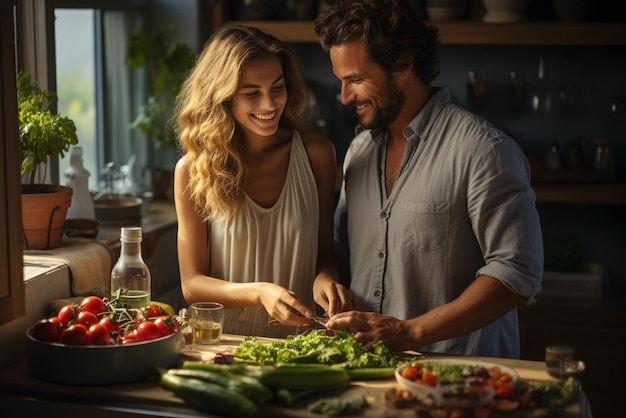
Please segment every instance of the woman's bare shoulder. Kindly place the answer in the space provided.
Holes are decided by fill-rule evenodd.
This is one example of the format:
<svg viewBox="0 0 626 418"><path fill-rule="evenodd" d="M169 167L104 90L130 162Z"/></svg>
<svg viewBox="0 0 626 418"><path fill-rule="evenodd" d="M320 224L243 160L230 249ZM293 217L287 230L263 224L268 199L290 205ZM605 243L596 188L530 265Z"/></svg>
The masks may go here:
<svg viewBox="0 0 626 418"><path fill-rule="evenodd" d="M330 139L326 136L321 133L317 132L301 132L300 134L302 138L304 144L310 154L319 154L326 155L331 152L334 156L335 150L334 145Z"/></svg>

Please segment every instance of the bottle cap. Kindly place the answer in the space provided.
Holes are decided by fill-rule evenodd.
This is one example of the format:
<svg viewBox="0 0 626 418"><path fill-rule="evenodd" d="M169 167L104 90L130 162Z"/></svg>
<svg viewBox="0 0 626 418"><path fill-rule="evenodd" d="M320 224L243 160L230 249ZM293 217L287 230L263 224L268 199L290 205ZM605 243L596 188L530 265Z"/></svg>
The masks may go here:
<svg viewBox="0 0 626 418"><path fill-rule="evenodd" d="M121 230L121 238L122 240L131 241L141 241L142 239L142 231L141 227L122 227Z"/></svg>

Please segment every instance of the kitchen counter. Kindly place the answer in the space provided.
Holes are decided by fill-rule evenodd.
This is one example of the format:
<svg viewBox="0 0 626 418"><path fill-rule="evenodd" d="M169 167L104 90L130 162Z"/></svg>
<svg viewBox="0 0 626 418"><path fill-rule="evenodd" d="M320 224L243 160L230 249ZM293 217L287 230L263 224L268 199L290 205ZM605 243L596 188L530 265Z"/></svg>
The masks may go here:
<svg viewBox="0 0 626 418"><path fill-rule="evenodd" d="M60 416L78 416L77 413L88 413L90 418L105 417L125 417L152 416L183 417L210 416L186 407L183 401L160 387L156 380L127 384L103 386L79 386L56 384L35 379L29 375L27 361L23 359L0 370L0 400L5 417L29 416L29 413L45 413L45 417ZM415 417L414 410L395 410L385 405L384 398L385 391L396 386L395 380L353 382L341 395L360 394L366 397L368 405L361 413L360 417ZM552 380L545 370L544 362L520 360L468 357L471 359L495 362L516 369L521 379L545 381ZM197 352L183 351L181 359L208 359L217 352L231 352L242 341L243 337L232 335L223 335L221 343L199 356ZM323 416L307 411L305 406L298 408L283 408L271 404L263 407L259 416L266 417L304 417L319 418ZM568 406L562 417L590 417L585 396L581 394L578 400ZM454 356L427 355L428 358L448 358Z"/></svg>

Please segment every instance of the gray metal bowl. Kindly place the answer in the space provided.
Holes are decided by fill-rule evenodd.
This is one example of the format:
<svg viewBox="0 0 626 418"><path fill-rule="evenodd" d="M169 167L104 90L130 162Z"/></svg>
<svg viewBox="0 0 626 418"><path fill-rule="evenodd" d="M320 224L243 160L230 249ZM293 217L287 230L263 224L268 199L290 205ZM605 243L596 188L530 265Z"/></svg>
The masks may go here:
<svg viewBox="0 0 626 418"><path fill-rule="evenodd" d="M39 341L31 337L30 329L26 332L27 342L27 357L29 373L33 376L43 380L66 384L95 385L117 384L141 381L146 379L158 368L169 368L175 366L180 357L180 348L181 336L179 332L154 340L124 345L98 346L74 346L55 343L48 343Z"/></svg>

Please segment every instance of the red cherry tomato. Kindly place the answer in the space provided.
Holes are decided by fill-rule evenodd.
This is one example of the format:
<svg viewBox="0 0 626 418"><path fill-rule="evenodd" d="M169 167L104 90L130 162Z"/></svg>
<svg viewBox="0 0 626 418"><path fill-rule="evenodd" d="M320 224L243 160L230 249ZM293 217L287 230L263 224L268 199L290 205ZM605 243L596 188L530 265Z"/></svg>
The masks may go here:
<svg viewBox="0 0 626 418"><path fill-rule="evenodd" d="M154 320L155 325L157 326L160 332L161 336L166 336L174 333L178 331L178 324L173 318L168 315L160 316Z"/></svg>
<svg viewBox="0 0 626 418"><path fill-rule="evenodd" d="M98 317L94 314L88 311L81 311L77 316L75 322L76 324L80 324L85 326L87 329L93 325L98 323L99 321Z"/></svg>
<svg viewBox="0 0 626 418"><path fill-rule="evenodd" d="M159 317L163 315L166 315L166 312L159 306L155 304L152 303L147 306L143 308L142 309L143 312L145 317L146 318L150 319Z"/></svg>
<svg viewBox="0 0 626 418"><path fill-rule="evenodd" d="M92 313L97 316L97 315L106 311L106 305L104 301L100 298L96 296L87 296L81 301L80 306L83 311L87 311Z"/></svg>
<svg viewBox="0 0 626 418"><path fill-rule="evenodd" d="M508 383L504 383L500 385L498 385L495 389L495 394L497 398L510 398L514 392L515 388L512 384Z"/></svg>
<svg viewBox="0 0 626 418"><path fill-rule="evenodd" d="M88 329L84 325L78 324L72 324L61 333L60 342L64 344L71 345L87 345L89 341L88 334Z"/></svg>
<svg viewBox="0 0 626 418"><path fill-rule="evenodd" d="M68 304L63 306L59 312L57 316L60 321L66 326L67 326L74 322L75 318L76 318L78 305L74 304Z"/></svg>
<svg viewBox="0 0 626 418"><path fill-rule="evenodd" d="M111 335L105 325L99 323L95 323L97 324L92 325L88 330L89 343L93 345L110 345L112 341L111 339Z"/></svg>
<svg viewBox="0 0 626 418"><path fill-rule="evenodd" d="M42 319L35 324L32 328L31 333L32 337L39 341L50 342L56 342L59 340L61 333L61 328L59 328L57 324L48 319Z"/></svg>
<svg viewBox="0 0 626 418"><path fill-rule="evenodd" d="M423 372L422 379L425 383L426 385L431 386L435 386L437 382L437 376L433 373L427 370Z"/></svg>
<svg viewBox="0 0 626 418"><path fill-rule="evenodd" d="M120 336L118 339L118 343L123 345L135 343L139 341L135 332L133 332L124 336Z"/></svg>
<svg viewBox="0 0 626 418"><path fill-rule="evenodd" d="M159 329L155 323L151 321L144 321L139 324L136 329L136 335L138 341L143 341L152 340L161 337L161 334Z"/></svg>
<svg viewBox="0 0 626 418"><path fill-rule="evenodd" d="M65 326L57 316L54 316L47 319L54 324L59 330L59 335L65 327Z"/></svg>
<svg viewBox="0 0 626 418"><path fill-rule="evenodd" d="M101 324L106 327L109 333L112 334L119 334L120 330L120 325L116 322L108 315L106 315L100 319L99 324Z"/></svg>
<svg viewBox="0 0 626 418"><path fill-rule="evenodd" d="M404 369L403 368L402 375L403 377L409 380L414 381L419 379L420 381L422 378L422 371L415 367L408 367Z"/></svg>

